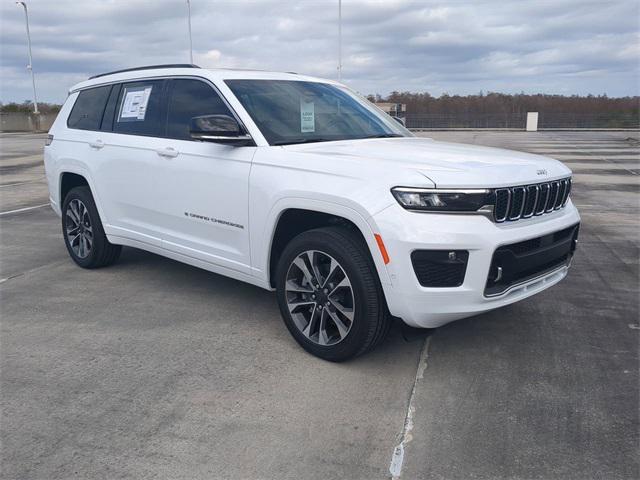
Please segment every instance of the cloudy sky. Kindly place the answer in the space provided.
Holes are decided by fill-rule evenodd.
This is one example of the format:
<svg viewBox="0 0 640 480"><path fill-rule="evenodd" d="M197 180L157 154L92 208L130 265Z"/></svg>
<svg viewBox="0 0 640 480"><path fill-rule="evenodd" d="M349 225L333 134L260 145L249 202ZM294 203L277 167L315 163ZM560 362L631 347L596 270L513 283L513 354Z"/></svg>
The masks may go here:
<svg viewBox="0 0 640 480"><path fill-rule="evenodd" d="M548 0L404 1L343 0L343 81L363 93L387 93L393 90L427 91L435 95L476 93L482 91L577 94L639 95L640 9L638 0ZM68 87L92 74L136 65L189 62L186 0L27 0L29 8L34 68L40 101L63 102ZM249 1L191 0L195 64L205 67L234 67L294 71L335 79L338 51L337 20L337 0L279 0ZM0 100L4 102L31 99L23 11L11 0L0 0L1 74Z"/></svg>

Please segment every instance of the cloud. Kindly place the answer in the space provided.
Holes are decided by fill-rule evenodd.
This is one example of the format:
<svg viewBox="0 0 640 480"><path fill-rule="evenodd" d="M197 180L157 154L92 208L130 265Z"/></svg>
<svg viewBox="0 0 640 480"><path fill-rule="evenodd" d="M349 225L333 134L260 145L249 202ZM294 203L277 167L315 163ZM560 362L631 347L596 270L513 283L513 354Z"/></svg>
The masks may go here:
<svg viewBox="0 0 640 480"><path fill-rule="evenodd" d="M573 94L606 93L611 96L638 95L640 42L639 29L640 7L636 0L540 0L533 2L494 0L459 1L343 0L343 81L363 93L387 93L393 90L428 91L436 96L444 92L464 94L481 91L540 92ZM96 73L139 65L189 62L186 10L185 0L28 0L34 63L40 100L61 102L72 84ZM205 67L257 68L299 72L335 79L338 53L337 1L306 0L295 2L284 0L225 1L191 0L194 60ZM4 102L30 98L23 11L10 1L0 3L0 71L2 75L0 99Z"/></svg>

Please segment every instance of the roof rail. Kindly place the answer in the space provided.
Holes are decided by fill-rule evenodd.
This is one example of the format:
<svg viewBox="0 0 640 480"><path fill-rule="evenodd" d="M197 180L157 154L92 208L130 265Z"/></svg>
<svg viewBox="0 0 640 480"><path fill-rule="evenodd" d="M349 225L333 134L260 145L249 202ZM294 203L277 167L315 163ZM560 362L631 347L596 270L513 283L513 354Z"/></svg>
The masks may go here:
<svg viewBox="0 0 640 480"><path fill-rule="evenodd" d="M99 74L89 77L89 79L93 79L113 74L120 73L142 70L156 69L165 68L200 68L199 66L192 64L163 64L159 65L153 65L130 68L108 72Z"/></svg>

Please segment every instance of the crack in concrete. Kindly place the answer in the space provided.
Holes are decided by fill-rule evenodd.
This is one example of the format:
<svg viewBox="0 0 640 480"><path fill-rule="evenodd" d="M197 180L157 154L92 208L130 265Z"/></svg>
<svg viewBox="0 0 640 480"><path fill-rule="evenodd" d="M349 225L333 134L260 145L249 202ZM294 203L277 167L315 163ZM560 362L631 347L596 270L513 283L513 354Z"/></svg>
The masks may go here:
<svg viewBox="0 0 640 480"><path fill-rule="evenodd" d="M409 398L408 407L402 431L400 435L400 442L395 448L390 462L389 471L393 480L400 480L405 454L405 450L408 443L413 439L412 432L414 425L413 420L416 410L414 404L414 400L416 392L418 381L424 379L424 373L427 367L428 353L431 340L431 335L425 341L420 353L419 362L417 368L416 374Z"/></svg>
<svg viewBox="0 0 640 480"><path fill-rule="evenodd" d="M0 278L0 285L10 280L26 276L26 275L40 271L46 269L50 267L57 266L68 262L67 258L66 260L61 260L45 264L28 270L10 275L4 278Z"/></svg>

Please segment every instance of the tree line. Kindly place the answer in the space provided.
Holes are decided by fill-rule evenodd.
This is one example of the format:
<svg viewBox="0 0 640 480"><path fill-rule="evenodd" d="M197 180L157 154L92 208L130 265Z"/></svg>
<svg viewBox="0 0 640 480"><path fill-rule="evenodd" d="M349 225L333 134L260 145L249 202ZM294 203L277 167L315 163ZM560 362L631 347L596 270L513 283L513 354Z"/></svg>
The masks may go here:
<svg viewBox="0 0 640 480"><path fill-rule="evenodd" d="M454 95L444 94L436 98L427 92L419 93L395 91L385 97L378 94L366 96L372 102L386 102L406 104L406 114L419 114L423 113L448 115L473 114L520 114L528 112L543 112L547 114L558 114L597 115L610 114L640 117L640 96L632 96L613 98L603 95L572 96L541 94L507 94L491 92L486 94L482 92L476 95ZM4 104L0 103L0 112L33 112L33 105L29 99L21 103L12 102ZM42 113L57 113L62 105L42 102L37 105Z"/></svg>
<svg viewBox="0 0 640 480"><path fill-rule="evenodd" d="M0 112L5 113L33 113L33 104L31 100L26 100L21 103L12 102L4 104L5 103L0 103ZM42 102L38 102L38 109L41 114L56 114L61 110L61 105L57 104Z"/></svg>
<svg viewBox="0 0 640 480"><path fill-rule="evenodd" d="M569 96L545 94L508 94L491 92L486 94L482 92L476 95L454 95L444 94L438 97L433 96L427 92L419 93L395 91L385 97L378 95L368 95L368 100L376 102L386 102L406 104L406 114L444 114L449 115L472 114L520 114L528 112L544 112L548 114L597 114L640 115L640 96L634 96L611 98L605 95L573 95Z"/></svg>

